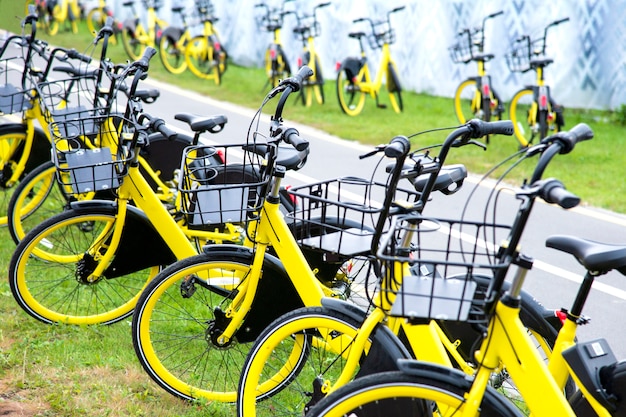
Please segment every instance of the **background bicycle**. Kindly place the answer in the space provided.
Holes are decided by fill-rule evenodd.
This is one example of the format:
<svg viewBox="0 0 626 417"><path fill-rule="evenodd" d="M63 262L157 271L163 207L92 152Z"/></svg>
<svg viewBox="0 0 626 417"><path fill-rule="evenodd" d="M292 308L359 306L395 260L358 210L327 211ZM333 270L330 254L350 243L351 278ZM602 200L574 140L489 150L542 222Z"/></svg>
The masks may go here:
<svg viewBox="0 0 626 417"><path fill-rule="evenodd" d="M354 23L363 22L369 22L371 34L367 35L363 32L353 32L349 34L350 38L358 39L361 53L359 57L350 57L338 64L338 71L336 89L339 105L344 113L351 116L356 116L362 111L365 105L366 96L370 95L375 101L377 107L382 108L387 107L379 101L379 93L384 82L388 91L390 104L396 113L400 113L403 109L401 87L396 67L391 55L389 46L395 42L395 32L392 27L390 18L391 14L404 10L404 5L387 12L386 20L376 21L369 18L361 18L354 20ZM372 50L381 49L380 65L373 79L363 43L366 36Z"/></svg>
<svg viewBox="0 0 626 417"><path fill-rule="evenodd" d="M504 104L492 85L491 78L486 69L486 63L494 58L493 54L485 53L484 49L485 39L485 25L487 21L503 14L503 10L488 15L483 18L481 26L477 28L465 28L457 34L457 42L449 48L452 61L459 64L466 64L470 62L477 62L477 75L465 79L456 89L454 97L454 107L457 118L461 124L471 119L476 118L486 121L490 121L492 117L496 120L500 120L505 111Z"/></svg>
<svg viewBox="0 0 626 417"><path fill-rule="evenodd" d="M563 107L555 102L551 94L550 87L545 81L545 68L553 63L553 59L546 57L547 37L549 29L568 21L569 17L550 22L543 31L543 35L533 40L530 35L525 35L517 39L506 56L508 66L511 71L524 73L533 70L536 76L534 84L526 86L514 94L511 100L509 114L515 128L515 135L522 147L529 146L535 140L540 140L552 133L560 131L564 125Z"/></svg>

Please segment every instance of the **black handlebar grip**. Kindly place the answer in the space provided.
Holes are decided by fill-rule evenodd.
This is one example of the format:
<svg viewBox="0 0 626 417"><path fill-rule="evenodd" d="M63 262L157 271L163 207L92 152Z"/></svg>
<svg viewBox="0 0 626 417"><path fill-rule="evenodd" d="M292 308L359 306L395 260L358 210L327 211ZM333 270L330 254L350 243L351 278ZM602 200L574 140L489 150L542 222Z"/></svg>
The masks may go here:
<svg viewBox="0 0 626 417"><path fill-rule="evenodd" d="M319 4L318 3L317 8L320 8L328 6L332 3L329 2L326 2L324 3Z"/></svg>
<svg viewBox="0 0 626 417"><path fill-rule="evenodd" d="M67 56L72 59L77 59L81 61L86 63L90 63L93 59L91 57L80 53L74 49L69 49L71 50L66 51Z"/></svg>
<svg viewBox="0 0 626 417"><path fill-rule="evenodd" d="M385 156L393 158L399 158L403 156L407 155L410 150L410 143L409 139L405 136L395 136L391 141L384 149Z"/></svg>
<svg viewBox="0 0 626 417"><path fill-rule="evenodd" d="M297 151L301 152L307 149L310 143L305 139L301 138L298 131L294 128L289 128L284 132L283 137L285 142L293 146Z"/></svg>
<svg viewBox="0 0 626 417"><path fill-rule="evenodd" d="M301 87L303 80L304 80L310 77L314 74L313 70L309 67L305 65L299 69L297 74L292 77L297 81L298 87L298 89ZM294 90L294 91L298 91L299 90Z"/></svg>
<svg viewBox="0 0 626 417"><path fill-rule="evenodd" d="M569 21L571 19L568 17L561 19L554 22L553 21L553 25L558 25L565 22Z"/></svg>
<svg viewBox="0 0 626 417"><path fill-rule="evenodd" d="M560 143L561 147L560 154L566 154L572 151L577 143L594 138L594 133L588 125L584 123L580 123L568 131L564 132L560 132L553 136L555 142Z"/></svg>
<svg viewBox="0 0 626 417"><path fill-rule="evenodd" d="M144 71L148 69L149 67L149 63L151 59L157 52L155 48L151 47L147 47L144 52L142 57L137 61L137 65L141 67Z"/></svg>
<svg viewBox="0 0 626 417"><path fill-rule="evenodd" d="M497 12L495 12L493 13L486 17L490 18L493 18L498 16L504 14L504 12L505 11L501 10Z"/></svg>
<svg viewBox="0 0 626 417"><path fill-rule="evenodd" d="M391 10L389 13L394 13L405 9L406 6L400 6L398 7L397 7Z"/></svg>
<svg viewBox="0 0 626 417"><path fill-rule="evenodd" d="M555 179L547 179L541 189L541 196L547 203L556 204L565 209L569 209L577 206L580 202L580 198L574 194L566 190L563 184L559 181Z"/></svg>
<svg viewBox="0 0 626 417"><path fill-rule="evenodd" d="M471 132L471 136L474 138L479 138L487 135L494 134L500 134L510 136L514 134L514 128L513 124L510 120L506 120L490 122L485 122L479 119L473 119L468 122Z"/></svg>
<svg viewBox="0 0 626 417"><path fill-rule="evenodd" d="M157 118L151 120L150 124L152 129L160 133L170 140L174 140L177 136L177 133L168 127L163 119Z"/></svg>

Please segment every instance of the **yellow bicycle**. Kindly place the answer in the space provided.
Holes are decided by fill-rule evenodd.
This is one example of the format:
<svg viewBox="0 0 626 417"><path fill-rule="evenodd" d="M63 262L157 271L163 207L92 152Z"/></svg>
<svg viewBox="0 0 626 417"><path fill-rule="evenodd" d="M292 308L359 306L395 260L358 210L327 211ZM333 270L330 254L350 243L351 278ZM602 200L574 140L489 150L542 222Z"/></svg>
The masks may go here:
<svg viewBox="0 0 626 417"><path fill-rule="evenodd" d="M597 415L608 416L622 405L614 395L622 394L623 388L602 382L618 375L614 372L615 361L605 341L599 340L577 344L574 337L577 326L585 323L582 310L595 277L614 269L623 269L626 264L626 248L560 236L548 238L547 245L574 255L588 271L571 310L561 310L564 322L547 362L539 355L532 340L520 320L521 293L526 274L533 264L532 258L520 253L518 245L535 200L539 198L567 209L577 205L581 199L566 190L561 182L555 179L540 179L554 155L569 153L578 142L593 138L593 132L583 123L570 130L550 136L531 148L527 155L541 155L530 180L516 194L521 203L511 226L506 226L505 239L499 246L492 243L497 234L483 233L471 234L472 228L461 227L462 234L450 233L443 251L429 251L436 248L429 243L409 252L394 252L391 234L387 242L392 244L379 252L386 259L420 265L433 265L454 275L405 277L404 283L396 293L392 314L414 321L444 316L472 322L482 330L482 340L474 353L476 368L473 377L468 378L461 372L432 363L409 360L398 361L399 371L381 373L355 380L322 399L307 415L329 417L350 415L395 416L425 412L443 416L507 415L573 416L585 408L580 394L573 395L570 404L564 392L570 375ZM505 369L520 393L518 400L523 409L519 409L489 386L495 370ZM437 219L414 216L403 219L420 225L415 237L425 233L422 239L451 223ZM492 281L484 294L477 294L472 278L482 267L491 270ZM504 292L503 283L511 265L518 266L510 285ZM599 378L601 367L606 367L609 377ZM469 226L467 222L457 219L452 221L459 225Z"/></svg>
<svg viewBox="0 0 626 417"><path fill-rule="evenodd" d="M295 13L297 20L297 25L292 31L302 40L303 50L302 55L298 57L297 64L298 69L305 65L312 69L314 73L312 77L306 80L300 93L300 97L303 105L307 106L311 106L314 96L317 104L323 104L325 100L324 95L324 79L322 69L321 61L315 47L314 38L321 36L321 27L317 18L317 13L318 9L329 6L331 2L326 2L315 5L312 14L308 15Z"/></svg>
<svg viewBox="0 0 626 417"><path fill-rule="evenodd" d="M49 35L56 35L63 25L69 26L69 28L74 34L78 33L78 21L83 17L84 9L81 3L77 0L28 0L26 3L26 8L27 14L29 5L36 4L40 18L40 23Z"/></svg>
<svg viewBox="0 0 626 417"><path fill-rule="evenodd" d="M273 40L266 50L264 58L264 64L268 80L267 84L272 88L276 87L280 80L287 78L291 73L291 69L287 57L284 52L281 37L281 32L283 25L284 16L294 12L285 10L285 5L292 0L284 0L280 8L272 8L264 3L255 4L255 8L260 8L264 10L264 13L256 17L257 26L262 29L273 34Z"/></svg>
<svg viewBox="0 0 626 417"><path fill-rule="evenodd" d="M221 82L221 78L227 69L227 64L228 55L226 50L220 39L217 31L213 25L218 19L213 13L213 8L211 4L199 10L203 29L201 34L193 37L186 44L184 51L185 62L190 71L196 76L202 79L213 80L218 86Z"/></svg>
<svg viewBox="0 0 626 417"><path fill-rule="evenodd" d="M481 27L475 29L465 28L458 35L458 42L449 49L453 62L466 64L473 61L477 63L477 75L467 78L457 87L454 97L454 107L457 118L461 124L471 119L476 118L486 121L490 121L492 117L496 120L500 120L504 111L504 104L492 85L491 76L487 74L485 64L494 58L494 54L488 54L484 52L485 35L484 34L486 21L504 14L500 11L488 15L483 18Z"/></svg>
<svg viewBox="0 0 626 417"><path fill-rule="evenodd" d="M267 327L257 339L243 365L238 394L238 416L268 416L277 412L283 415L302 415L329 393L353 379L378 371L395 368L395 359L415 357L463 370L468 376L473 373L472 349L481 336L470 324L451 326L440 315L437 321L405 321L393 313L393 295L403 283L389 267L374 274L382 281L369 283L364 288L374 307L366 310L335 300L322 300L323 308L302 308L280 317ZM418 153L413 155L410 163L405 162L403 176L418 184L422 194L417 202L390 201L388 196L383 205L396 217L404 213L420 213L434 190L450 194L458 190L465 177L460 166L443 167L449 147L472 143L466 136L476 138L495 133L512 135L513 130L510 122L485 123L478 120L473 120L448 136L437 158ZM529 294L523 293L521 320L547 351L554 344L560 323L550 323L555 312L544 309ZM398 245L394 250L399 254L410 253L416 248L424 247L437 239L437 233L422 235L423 241L415 242L416 230L398 228L393 238ZM416 263L410 266L397 262L394 268L407 274L416 275L423 274L431 278L437 274L445 274L442 268L435 265ZM492 382L509 397L516 398L516 393L511 388L504 368ZM489 232L467 223L462 231L469 235L480 232L480 236ZM490 280L486 274L476 277L476 283L483 289L488 288ZM387 279L393 272L395 279ZM476 275L486 271L475 270ZM433 233L437 228L431 223ZM497 229L489 225L490 231ZM448 316L452 320L458 317Z"/></svg>
<svg viewBox="0 0 626 417"><path fill-rule="evenodd" d="M551 94L549 86L545 83L544 74L545 68L552 63L552 59L546 57L546 42L549 29L568 21L569 17L550 22L543 31L543 36L537 39L532 39L527 34L516 40L510 51L506 56L510 71L523 73L533 70L536 75L535 84L527 86L515 93L511 100L509 113L511 120L514 124L516 137L522 147L527 147L536 139L541 140L551 133L560 131L564 125L563 108L555 102Z"/></svg>
<svg viewBox="0 0 626 417"><path fill-rule="evenodd" d="M401 93L401 87L395 63L392 59L389 46L395 42L395 32L392 28L390 18L391 14L403 10L404 6L390 10L385 20L375 22L369 18L361 18L354 20L354 23L368 21L372 32L368 37L363 31L350 33L349 37L359 40L361 53L360 57L349 57L339 64L336 87L339 104L344 113L351 116L357 116L364 109L366 96L370 95L376 102L377 107L384 109L385 105L379 102L379 93L385 81L390 103L395 113L400 113L403 109ZM379 68L374 80L371 73L363 42L366 36L372 49L381 49L381 55Z"/></svg>
<svg viewBox="0 0 626 417"><path fill-rule="evenodd" d="M277 143L285 141L298 150L308 146L295 129L282 127L282 111L288 95L300 88L303 77L312 75L308 67L303 67L296 76L284 80L267 95L271 97L281 93L267 139L256 133L256 146L267 150L262 162L246 152L243 159L264 164L263 175L259 177L260 184L232 184L228 187L199 186L191 191L197 192L197 203L190 214L211 216L227 210L232 218L247 219L246 235L255 244L251 247L227 245L209 245L201 254L170 265L150 282L137 302L132 325L133 342L138 359L149 376L167 392L184 399L203 399L220 402L234 402L242 362L250 346L264 327L280 315L302 305L319 306L324 296L364 302L360 287L362 269L368 262L362 255L369 251L367 236L373 232L371 221L380 213L380 208L368 205L368 189L383 190L385 185L352 178L348 178L311 185L320 197L335 200L333 208L322 213L306 202L301 205L303 212L310 213L305 223L296 215L285 216L279 209L277 195L285 170L275 163L275 153ZM329 246L314 248L299 247L298 240L306 238L325 241ZM336 186L354 190L338 200L330 193ZM217 207L216 201L233 202L227 206ZM390 150L401 145L394 142ZM255 147L251 139L249 149ZM361 196L355 202L353 195Z"/></svg>

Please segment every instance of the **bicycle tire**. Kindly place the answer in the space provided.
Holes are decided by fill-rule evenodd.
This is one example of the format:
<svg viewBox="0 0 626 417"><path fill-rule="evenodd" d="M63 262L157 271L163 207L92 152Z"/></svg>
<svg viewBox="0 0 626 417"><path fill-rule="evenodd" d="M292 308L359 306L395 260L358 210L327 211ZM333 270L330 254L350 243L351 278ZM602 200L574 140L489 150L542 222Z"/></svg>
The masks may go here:
<svg viewBox="0 0 626 417"><path fill-rule="evenodd" d="M176 28L167 28L161 37L159 43L159 55L164 68L169 72L176 75L181 74L187 70L187 63L184 56L184 51L179 48L178 43L183 32L182 29Z"/></svg>
<svg viewBox="0 0 626 417"><path fill-rule="evenodd" d="M57 17L61 12L61 7L59 4L55 4L49 16L48 24L46 26L46 30L49 36L54 36L58 33L59 29L60 23L57 19Z"/></svg>
<svg viewBox="0 0 626 417"><path fill-rule="evenodd" d="M157 275L149 284L138 300L132 322L133 346L140 362L150 377L167 392L177 397L187 400L203 399L221 402L234 402L242 363L252 342L263 329L279 315L303 305L279 262L270 262L268 255L264 260L263 277L251 309L240 329L226 346L219 346L217 339L227 319L214 309L221 306L226 310L237 286L249 273L254 255L247 249L230 245L217 245L214 250L174 263Z"/></svg>
<svg viewBox="0 0 626 417"><path fill-rule="evenodd" d="M142 56L145 46L137 38L135 34L135 30L136 28L135 24L132 20L124 22L123 27L121 33L121 37L123 46L129 58L134 61L138 60Z"/></svg>
<svg viewBox="0 0 626 417"><path fill-rule="evenodd" d="M323 396L320 378L327 384L332 385L343 370L353 341L360 329L362 321L341 312L321 307L306 307L281 316L268 326L255 342L247 357L242 369L238 393L237 416L305 415L310 407ZM368 340L367 353L379 333L375 331ZM323 348L325 344L332 345L332 349ZM393 366L393 360L389 358L388 366ZM357 366L355 374L360 371L360 366ZM382 362L382 358L377 358L377 362ZM366 354L360 359L365 360Z"/></svg>
<svg viewBox="0 0 626 417"><path fill-rule="evenodd" d="M291 71L286 57L279 45L270 45L265 54L265 64L266 74L271 88L275 88L278 84L280 80L288 78Z"/></svg>
<svg viewBox="0 0 626 417"><path fill-rule="evenodd" d="M423 364L424 368L412 375L400 371L379 373L358 379L340 388L327 396L314 407L306 417L324 416L329 417L349 416L386 417L442 415L442 411L450 411L452 415L457 411L462 411L464 403L464 395L470 387L470 381L465 380L462 374L451 372L447 369ZM478 412L482 416L520 416L501 396L487 388Z"/></svg>
<svg viewBox="0 0 626 417"><path fill-rule="evenodd" d="M536 119L537 105L534 99L534 93L532 88L524 88L515 93L510 103L509 115L514 127L514 133L521 147L527 147L532 143L537 133Z"/></svg>
<svg viewBox="0 0 626 417"><path fill-rule="evenodd" d="M396 113L401 113L403 110L402 91L398 75L397 74L397 70L394 64L389 63L387 69L387 87L389 94L389 99L392 107Z"/></svg>
<svg viewBox="0 0 626 417"><path fill-rule="evenodd" d="M213 79L218 86L221 82L220 66L215 56L215 49L206 36L199 35L192 38L186 45L184 53L187 66L192 73L199 78L204 79Z"/></svg>
<svg viewBox="0 0 626 417"><path fill-rule="evenodd" d="M548 118L549 110L545 109L547 110L539 110L538 113L538 120L537 120L539 127L539 140L540 140L548 136L550 129Z"/></svg>
<svg viewBox="0 0 626 417"><path fill-rule="evenodd" d="M362 70L357 74L349 74L350 71L342 65L338 72L336 86L337 96L340 107L344 113L350 116L357 116L363 109L365 104L366 94L360 88L358 82L363 78L360 75Z"/></svg>
<svg viewBox="0 0 626 417"><path fill-rule="evenodd" d="M27 129L26 125L20 123L0 125L0 225L6 225L8 219L7 215L9 203L16 186L16 184L9 183L10 178L14 173L15 166L23 156L24 149L28 135ZM50 142L42 131L35 127L32 146L23 170L18 180L20 180L32 170L41 164L50 159Z"/></svg>
<svg viewBox="0 0 626 417"><path fill-rule="evenodd" d="M88 275L97 263L93 256L87 255L87 250L100 242L107 243L101 234L104 228L108 227L117 220L115 209L92 208L79 210L68 210L45 221L33 229L18 245L11 259L8 272L11 291L19 306L30 315L36 319L49 324L60 323L86 325L115 323L131 315L136 301L145 285L158 272L158 267L145 267L135 272L113 278L105 276L94 282L87 282Z"/></svg>
<svg viewBox="0 0 626 417"><path fill-rule="evenodd" d="M104 25L106 21L106 15L102 8L97 7L92 9L88 12L86 22L89 32L93 34L97 33Z"/></svg>
<svg viewBox="0 0 626 417"><path fill-rule="evenodd" d="M464 124L469 120L477 117L482 118L482 98L482 94L478 88L476 79L470 78L462 82L456 89L454 97L454 107L456 116L460 124Z"/></svg>

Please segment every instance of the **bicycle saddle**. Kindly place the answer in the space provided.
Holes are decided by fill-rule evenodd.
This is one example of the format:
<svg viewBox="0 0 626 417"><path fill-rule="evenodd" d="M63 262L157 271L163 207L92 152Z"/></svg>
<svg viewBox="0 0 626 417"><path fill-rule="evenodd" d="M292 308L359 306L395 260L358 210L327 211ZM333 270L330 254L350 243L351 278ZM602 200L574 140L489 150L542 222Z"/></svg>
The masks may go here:
<svg viewBox="0 0 626 417"><path fill-rule="evenodd" d="M347 35L351 38L359 39L366 36L367 35L363 32L352 32Z"/></svg>
<svg viewBox="0 0 626 417"><path fill-rule="evenodd" d="M552 248L574 255L578 262L588 270L601 274L606 273L614 269L618 270L621 274L626 275L626 246L622 245L606 244L572 236L558 235L548 237L546 241L546 246Z"/></svg>
<svg viewBox="0 0 626 417"><path fill-rule="evenodd" d="M534 59L530 60L530 63L531 67L543 67L547 66L552 63L553 63L554 60L549 58L544 58L546 59Z"/></svg>
<svg viewBox="0 0 626 417"><path fill-rule="evenodd" d="M495 57L495 55L493 54L476 54L478 55L474 55L473 58L476 61L485 61L485 62L489 61Z"/></svg>
<svg viewBox="0 0 626 417"><path fill-rule="evenodd" d="M217 133L223 130L224 126L227 122L227 117L224 115L202 116L189 113L179 113L174 116L176 120L182 121L188 124L192 131L199 133L207 131L211 133Z"/></svg>

